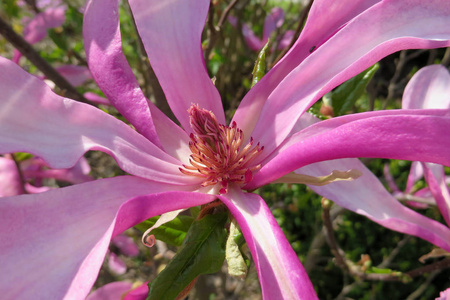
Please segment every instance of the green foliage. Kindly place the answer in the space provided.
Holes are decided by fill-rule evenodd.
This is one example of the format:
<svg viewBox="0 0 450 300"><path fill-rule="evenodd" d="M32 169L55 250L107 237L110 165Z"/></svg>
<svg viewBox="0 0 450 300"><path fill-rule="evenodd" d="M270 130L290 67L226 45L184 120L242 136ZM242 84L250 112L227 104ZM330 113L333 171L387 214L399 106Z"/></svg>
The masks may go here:
<svg viewBox="0 0 450 300"><path fill-rule="evenodd" d="M270 39L261 50L258 55L257 59L255 63L254 68L252 73L253 77L251 87L253 87L265 74L265 67L266 69L265 63L266 53L268 49L269 43L270 45Z"/></svg>
<svg viewBox="0 0 450 300"><path fill-rule="evenodd" d="M219 271L223 264L225 257L225 242L227 233L224 227L227 217L227 213L220 213L222 214L208 215L201 219L193 222L191 227L188 232L182 246L176 255L165 268L149 285L149 294L147 300L162 299L173 299L190 283L200 274L213 273Z"/></svg>
<svg viewBox="0 0 450 300"><path fill-rule="evenodd" d="M368 84L373 77L375 73L378 69L380 65L376 64L354 77L345 82L333 91L331 93L331 99L334 115L337 116L342 115L351 110L354 105L359 98L363 95Z"/></svg>
<svg viewBox="0 0 450 300"><path fill-rule="evenodd" d="M192 225L194 218L189 216L182 215L178 215L175 219L162 225L157 228L153 229L151 233L155 236L155 238L171 245L177 246L181 246L191 225ZM135 226L135 228L139 229L140 231L144 232L155 224L159 218L159 216L156 216L145 221Z"/></svg>

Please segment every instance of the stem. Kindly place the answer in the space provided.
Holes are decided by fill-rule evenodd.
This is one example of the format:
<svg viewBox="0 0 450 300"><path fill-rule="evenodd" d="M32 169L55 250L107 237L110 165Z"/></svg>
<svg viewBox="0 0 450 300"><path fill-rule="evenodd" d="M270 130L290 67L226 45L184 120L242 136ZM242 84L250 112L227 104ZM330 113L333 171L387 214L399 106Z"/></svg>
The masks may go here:
<svg viewBox="0 0 450 300"><path fill-rule="evenodd" d="M32 63L49 79L55 83L62 91L64 95L77 101L91 104L87 99L86 99L63 77L46 61L34 50L32 46L13 30L9 24L7 24L0 16L0 34L28 59Z"/></svg>

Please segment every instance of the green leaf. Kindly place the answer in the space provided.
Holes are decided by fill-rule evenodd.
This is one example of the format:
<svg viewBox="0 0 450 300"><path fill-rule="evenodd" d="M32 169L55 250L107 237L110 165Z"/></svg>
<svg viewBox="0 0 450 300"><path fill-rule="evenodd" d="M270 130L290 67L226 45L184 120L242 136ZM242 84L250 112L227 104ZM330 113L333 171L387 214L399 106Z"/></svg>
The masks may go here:
<svg viewBox="0 0 450 300"><path fill-rule="evenodd" d="M253 87L265 74L265 57L270 41L271 40L269 40L262 49L259 53L256 61L254 66L253 73L252 71L253 77L251 87Z"/></svg>
<svg viewBox="0 0 450 300"><path fill-rule="evenodd" d="M359 74L340 85L336 90L331 93L331 100L333 108L334 115L337 116L342 115L353 107L356 101L363 95L368 84L378 69L380 65L376 64Z"/></svg>
<svg viewBox="0 0 450 300"><path fill-rule="evenodd" d="M200 274L211 273L219 271L225 259L225 249L224 249L227 233L224 227L227 217L227 213L220 213L222 214L208 215L199 220L195 220L188 232L181 248L175 256L164 269L149 285L149 294L146 300L163 299L173 299L190 283Z"/></svg>
<svg viewBox="0 0 450 300"><path fill-rule="evenodd" d="M178 215L175 219L162 225L154 229L150 232L155 236L155 238L164 242L171 245L177 246L181 246L190 227L194 219L193 217L182 215ZM153 226L159 218L159 216L156 216L145 221L135 226L139 231L145 232L149 228Z"/></svg>
<svg viewBox="0 0 450 300"><path fill-rule="evenodd" d="M49 36L52 40L60 49L64 50L68 50L68 47L66 39L67 36L61 32L61 29L55 29L53 28L48 30L48 34Z"/></svg>
<svg viewBox="0 0 450 300"><path fill-rule="evenodd" d="M33 157L33 155L28 153L22 152L16 152L15 154L14 152L15 159L19 162L29 159Z"/></svg>
<svg viewBox="0 0 450 300"><path fill-rule="evenodd" d="M234 219L230 224L229 235L226 244L226 258L228 266L228 273L232 276L241 278L245 278L247 271L247 266L245 261L240 251L238 242L241 239L242 235Z"/></svg>

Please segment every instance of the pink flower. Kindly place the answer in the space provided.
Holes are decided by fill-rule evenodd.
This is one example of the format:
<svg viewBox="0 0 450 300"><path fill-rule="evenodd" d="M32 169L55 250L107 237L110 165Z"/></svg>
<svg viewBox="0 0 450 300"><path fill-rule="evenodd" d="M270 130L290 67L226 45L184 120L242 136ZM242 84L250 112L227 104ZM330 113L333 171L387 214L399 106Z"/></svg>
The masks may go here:
<svg viewBox="0 0 450 300"><path fill-rule="evenodd" d="M271 11L266 17L265 19L262 39L258 38L250 27L246 24L242 24L242 33L247 44L250 49L254 51L260 51L268 41L272 34L283 25L284 19L284 11L279 7L274 7ZM288 46L292 40L294 36L294 31L288 29L280 39L278 45L278 50L282 50ZM232 25L233 27L237 27L238 25L237 19L233 16L229 16L228 20Z"/></svg>
<svg viewBox="0 0 450 300"><path fill-rule="evenodd" d="M65 15L66 7L61 1L37 1L37 6L42 9L45 9L39 13L27 22L23 32L23 36L26 41L31 44L37 43L46 37L48 29L60 27L64 23L65 19ZM14 50L13 61L18 63L22 55L18 50Z"/></svg>
<svg viewBox="0 0 450 300"><path fill-rule="evenodd" d="M117 0L96 0L90 2L85 12L84 35L88 61L92 75L112 104L137 130L93 107L55 95L47 86L8 60L0 58L0 153L26 151L41 157L53 168L69 168L88 150L100 150L112 155L122 169L132 175L103 179L34 195L23 195L1 199L0 266L0 290L5 298L62 299L82 299L88 294L104 258L111 238L149 217L207 203L219 198L228 208L240 226L255 262L264 299L317 299L314 289L298 259L264 201L259 195L247 192L276 180L303 182L315 179L304 175L325 176L336 170L358 170L362 176L354 181L342 181L315 188L320 194L389 228L418 236L450 250L450 231L448 227L428 219L398 203L355 157L377 157L426 161L450 166L450 139L442 139L450 125L450 110L413 110L381 111L345 116L316 123L305 111L326 92L365 69L386 55L402 49L445 47L450 45L450 8L444 0L342 1L316 0L301 36L287 55L244 97L229 126L227 127L220 97L206 71L201 50L201 36L209 5L208 0L130 0L136 23L151 63L174 113L182 127L172 122L145 98L122 52ZM329 180L352 178L355 172L333 172ZM200 172L194 176L187 173L196 169Z"/></svg>

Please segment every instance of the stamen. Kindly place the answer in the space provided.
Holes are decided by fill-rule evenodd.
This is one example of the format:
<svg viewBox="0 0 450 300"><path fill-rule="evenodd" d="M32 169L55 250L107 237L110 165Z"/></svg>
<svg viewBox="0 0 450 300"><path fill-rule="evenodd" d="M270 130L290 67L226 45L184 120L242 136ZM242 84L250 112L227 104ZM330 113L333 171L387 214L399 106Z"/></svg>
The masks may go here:
<svg viewBox="0 0 450 300"><path fill-rule="evenodd" d="M243 185L251 181L253 177L253 173L261 168L261 164L252 164L262 151L263 147L258 143L253 147L253 140L251 137L247 145L243 146L244 138L244 132L238 128L236 122L232 122L230 126L219 124L214 114L210 111L204 109L200 109L197 105L192 105L188 112L190 115L190 123L193 131L190 135L191 142L189 143L189 147L192 153L190 156L190 165L184 165L180 170L183 174L205 178L201 186L208 186L220 183L220 194L226 193L230 182Z"/></svg>

